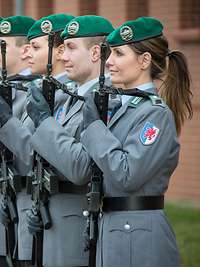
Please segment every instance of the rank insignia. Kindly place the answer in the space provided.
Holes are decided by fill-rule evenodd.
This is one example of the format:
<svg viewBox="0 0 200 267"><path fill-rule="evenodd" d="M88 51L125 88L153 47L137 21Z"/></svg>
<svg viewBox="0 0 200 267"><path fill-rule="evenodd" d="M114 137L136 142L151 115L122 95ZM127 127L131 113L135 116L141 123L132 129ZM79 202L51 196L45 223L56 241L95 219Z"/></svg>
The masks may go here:
<svg viewBox="0 0 200 267"><path fill-rule="evenodd" d="M0 25L0 32L4 34L7 34L11 32L11 23L8 21L3 21Z"/></svg>
<svg viewBox="0 0 200 267"><path fill-rule="evenodd" d="M68 34L70 35L74 35L78 32L79 28L79 23L75 21L73 22L72 22L68 25L67 30Z"/></svg>
<svg viewBox="0 0 200 267"><path fill-rule="evenodd" d="M140 134L140 139L142 143L142 144L147 145L153 144L157 138L159 133L159 129L153 124L149 122L146 122Z"/></svg>
<svg viewBox="0 0 200 267"><path fill-rule="evenodd" d="M128 41L132 40L133 36L133 31L131 27L127 26L123 26L120 30L120 35L122 39L122 40L127 41Z"/></svg>
<svg viewBox="0 0 200 267"><path fill-rule="evenodd" d="M41 29L43 33L47 34L51 32L53 28L52 23L48 20L44 20L41 24Z"/></svg>

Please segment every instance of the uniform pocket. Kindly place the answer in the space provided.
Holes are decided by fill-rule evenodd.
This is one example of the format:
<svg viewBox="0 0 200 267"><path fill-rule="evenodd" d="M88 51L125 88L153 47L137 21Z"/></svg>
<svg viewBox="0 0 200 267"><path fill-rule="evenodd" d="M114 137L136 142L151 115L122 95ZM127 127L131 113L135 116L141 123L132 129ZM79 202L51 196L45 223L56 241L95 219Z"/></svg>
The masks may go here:
<svg viewBox="0 0 200 267"><path fill-rule="evenodd" d="M86 256L86 254L84 251L85 242L84 237L84 231L86 223L86 220L84 216L79 213L74 212L72 213L65 213L62 217L63 232L63 236L61 238L66 244L67 249L69 257L76 259L77 258L81 258Z"/></svg>
<svg viewBox="0 0 200 267"><path fill-rule="evenodd" d="M118 214L118 215L111 216L108 225L104 225L105 230L103 236L104 240L103 245L103 255L106 257L102 260L105 260L105 266L114 267L112 266L119 267L124 266L128 267L141 266L145 267L150 266L151 242L151 233L152 229L151 224L151 219L145 215L121 214L123 215Z"/></svg>

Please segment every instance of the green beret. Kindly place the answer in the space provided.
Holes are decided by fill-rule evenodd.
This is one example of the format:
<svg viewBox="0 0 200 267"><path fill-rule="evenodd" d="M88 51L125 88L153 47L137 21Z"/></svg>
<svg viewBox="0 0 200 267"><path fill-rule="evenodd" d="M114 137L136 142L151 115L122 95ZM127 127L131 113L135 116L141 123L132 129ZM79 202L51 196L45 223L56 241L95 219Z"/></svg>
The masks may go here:
<svg viewBox="0 0 200 267"><path fill-rule="evenodd" d="M132 43L152 38L157 37L162 35L163 26L160 21L152 17L140 17L135 20L125 22L111 33L109 35L107 38L107 42L108 42L110 46L118 46L123 45L128 43Z"/></svg>
<svg viewBox="0 0 200 267"><path fill-rule="evenodd" d="M7 17L2 19L0 23L0 36L26 36L30 27L32 26L35 21L33 18L26 16L10 16L12 17Z"/></svg>
<svg viewBox="0 0 200 267"><path fill-rule="evenodd" d="M54 14L44 17L43 17L35 22L33 26L30 29L28 33L27 38L30 40L38 37L47 35L52 31L56 32L64 30L66 24L74 18L75 17L69 14Z"/></svg>
<svg viewBox="0 0 200 267"><path fill-rule="evenodd" d="M64 31L62 32L61 37L65 39L70 38L88 37L101 36L106 36L111 32L114 30L114 29L111 23L105 18L100 16L90 15L86 15L84 16L80 16L75 18L69 22L66 26Z"/></svg>

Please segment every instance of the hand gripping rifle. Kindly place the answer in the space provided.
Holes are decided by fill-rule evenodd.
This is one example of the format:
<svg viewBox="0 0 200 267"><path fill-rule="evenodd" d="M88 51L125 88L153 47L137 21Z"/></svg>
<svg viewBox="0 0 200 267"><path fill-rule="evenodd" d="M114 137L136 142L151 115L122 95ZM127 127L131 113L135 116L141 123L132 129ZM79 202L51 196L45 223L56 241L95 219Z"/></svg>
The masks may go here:
<svg viewBox="0 0 200 267"><path fill-rule="evenodd" d="M13 155L1 142L0 147L1 163L1 170L0 183L1 191L3 199L2 200L2 204L1 208L3 209L3 213L6 214L5 220L6 238L7 255L12 266L16 266L16 261L12 258L15 253L17 239L16 236L17 233L15 229L17 225L18 219L16 204L16 193L18 190L19 181L20 177L17 173L13 165ZM2 61L2 78L0 82L0 94L2 97L12 109L12 88L7 80L6 57L6 43L3 39L0 42Z"/></svg>
<svg viewBox="0 0 200 267"><path fill-rule="evenodd" d="M92 170L92 174L90 184L90 191L87 195L88 199L88 229L87 229L89 237L89 267L96 267L96 247L98 231L98 220L101 209L101 205L103 194L103 174L94 161L93 160L91 166ZM107 123L108 99L109 94L104 90L105 77L104 72L105 74L105 63L108 56L108 47L106 43L101 43L101 63L99 81L99 90L95 92L95 102L97 106L100 117L105 124Z"/></svg>

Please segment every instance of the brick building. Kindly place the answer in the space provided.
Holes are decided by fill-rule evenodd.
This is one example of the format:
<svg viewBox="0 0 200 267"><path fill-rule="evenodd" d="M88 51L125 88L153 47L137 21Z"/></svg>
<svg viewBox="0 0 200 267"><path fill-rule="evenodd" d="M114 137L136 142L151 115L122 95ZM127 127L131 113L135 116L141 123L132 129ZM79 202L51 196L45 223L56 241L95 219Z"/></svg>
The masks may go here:
<svg viewBox="0 0 200 267"><path fill-rule="evenodd" d="M200 0L170 0L166 1L154 0L70 0L72 1L61 0L0 0L0 16L7 16L17 14L22 14L31 16L37 19L43 16L53 13L70 13L75 15L94 14L105 16L116 26L129 19L134 19L139 16L143 16L147 15L156 17L164 23L165 27L165 33L171 44L171 49L179 49L184 52L188 60L190 71L192 76L193 84L192 83L194 115L192 120L185 123L180 139L181 143L181 152L179 165L171 181L167 196L171 199L188 200L196 201L200 203L200 115L200 74L199 70L200 52Z"/></svg>

